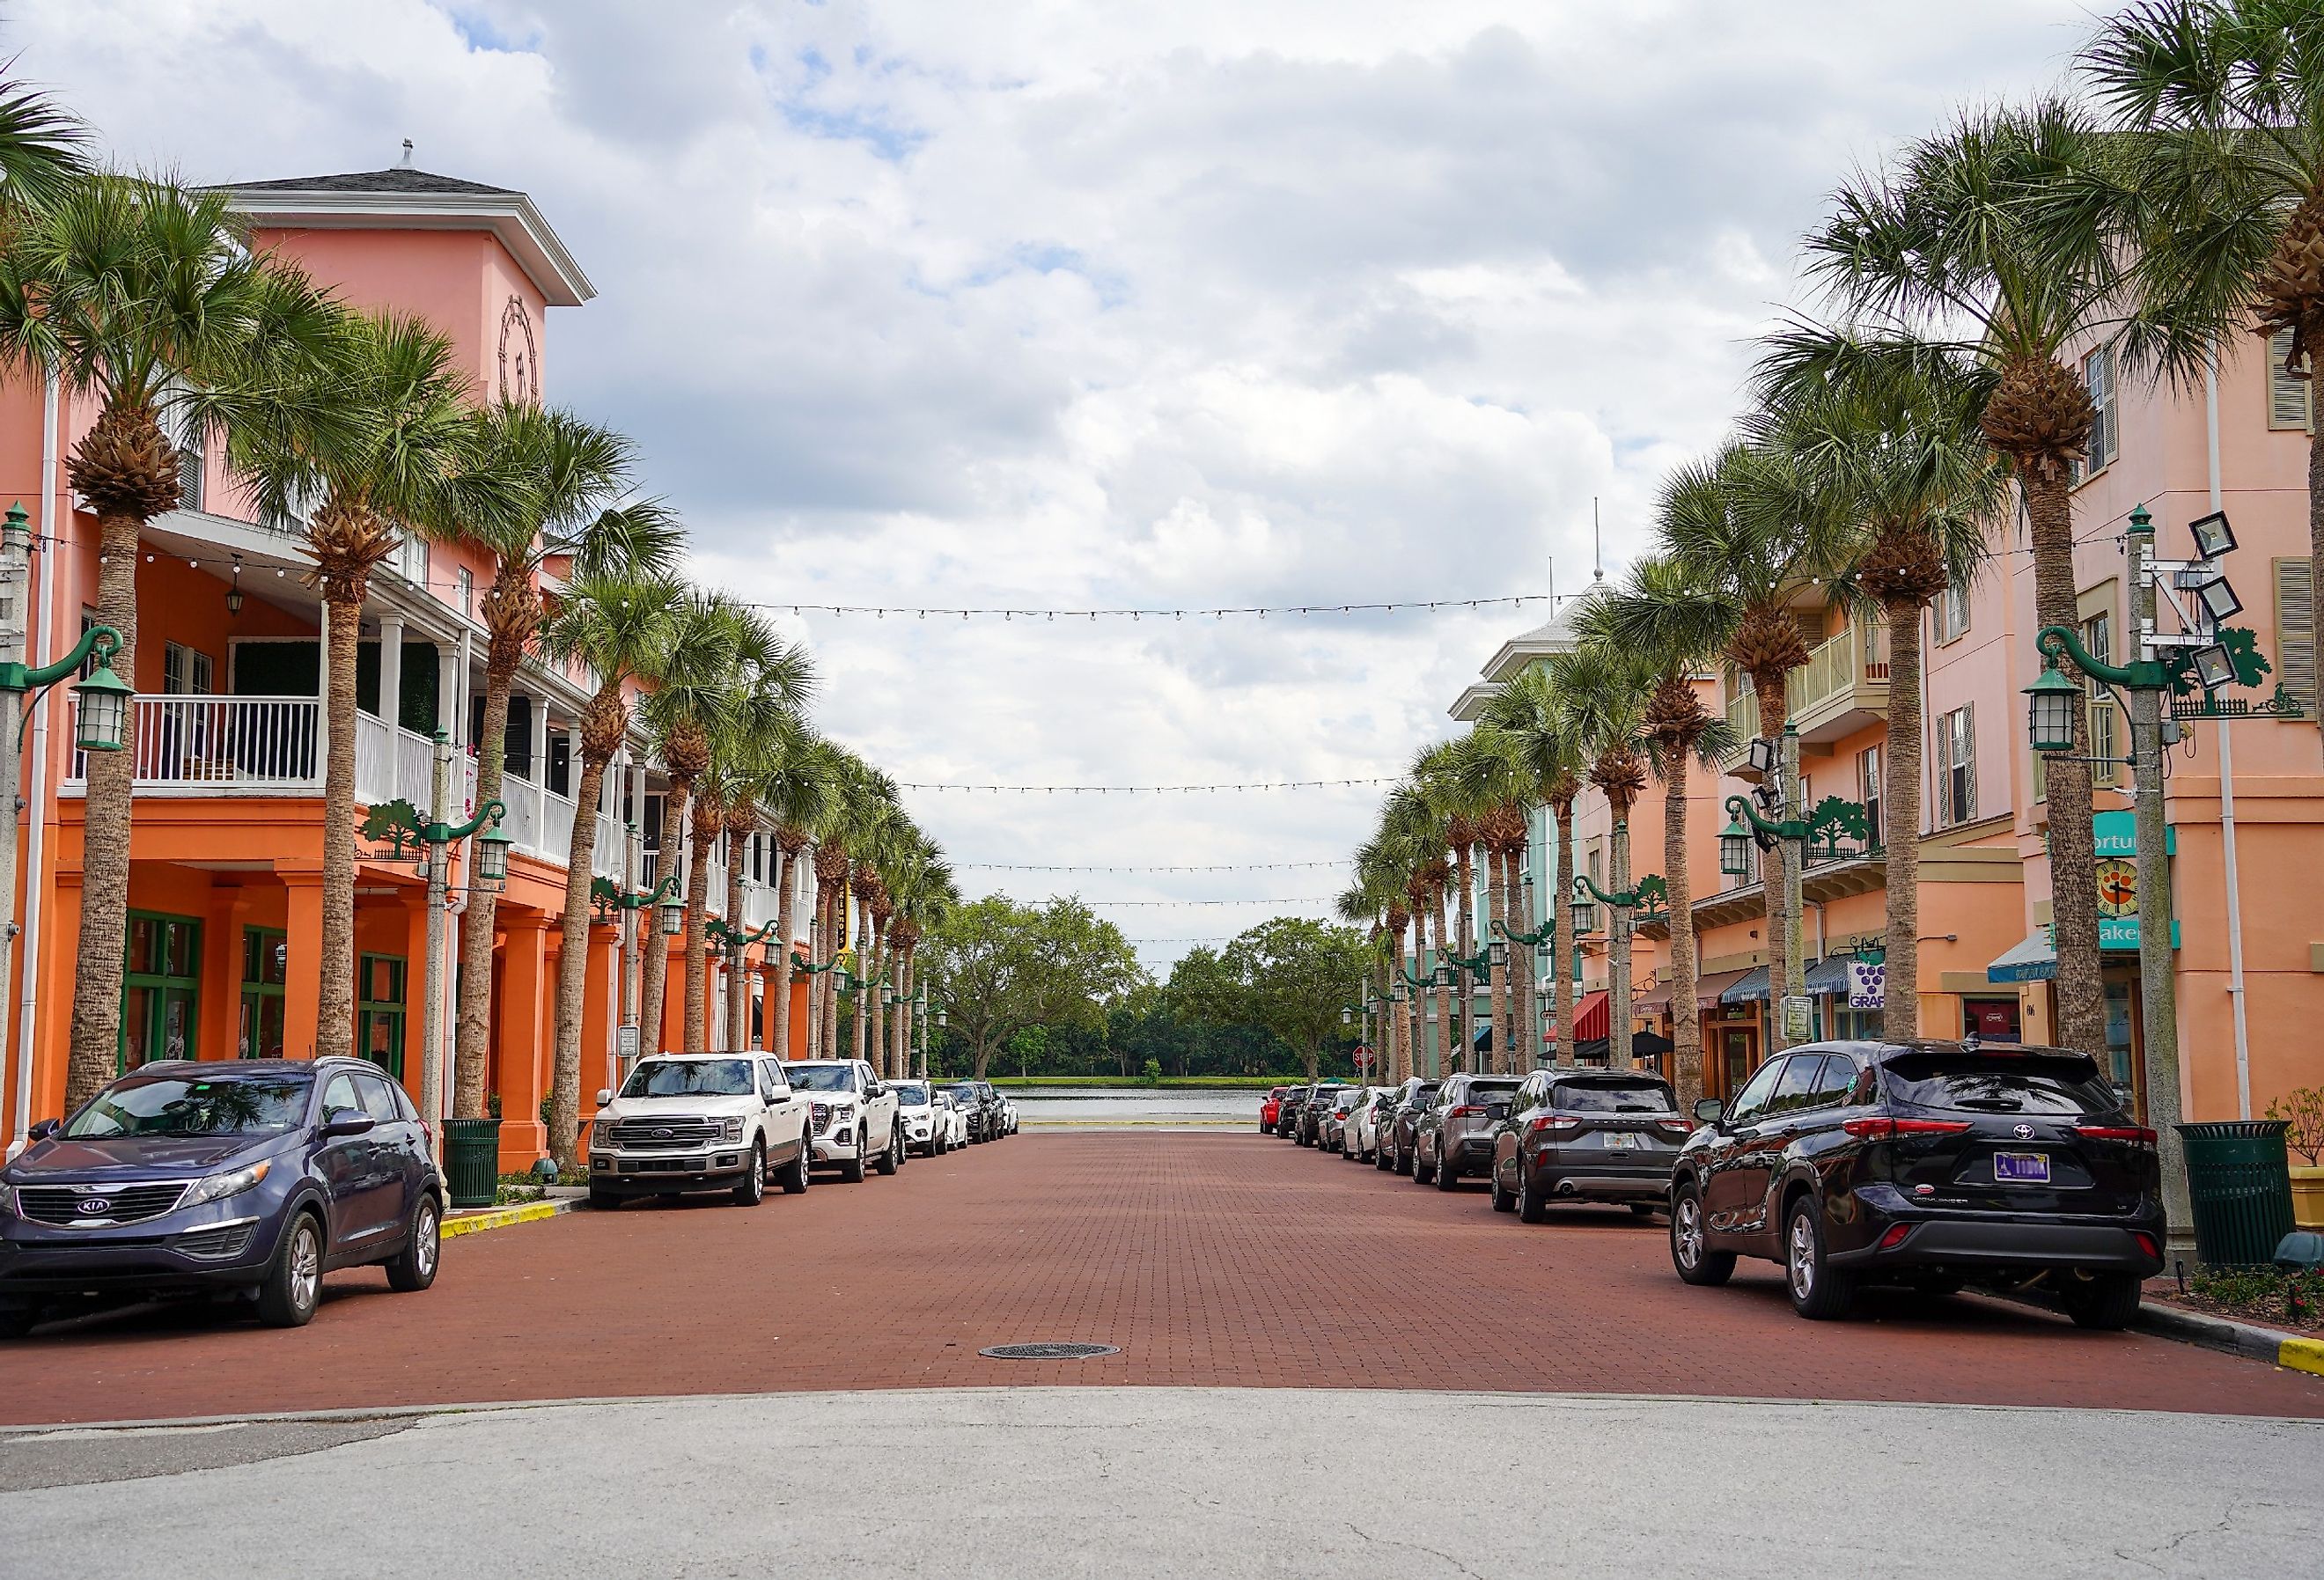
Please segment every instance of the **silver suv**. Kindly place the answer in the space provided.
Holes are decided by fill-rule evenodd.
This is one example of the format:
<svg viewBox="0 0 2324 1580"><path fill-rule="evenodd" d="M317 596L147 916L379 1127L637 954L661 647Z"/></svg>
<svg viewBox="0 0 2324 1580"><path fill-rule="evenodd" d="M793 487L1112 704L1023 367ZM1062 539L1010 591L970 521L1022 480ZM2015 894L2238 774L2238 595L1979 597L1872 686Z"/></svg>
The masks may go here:
<svg viewBox="0 0 2324 1580"><path fill-rule="evenodd" d="M1442 1190L1452 1190L1462 1177L1480 1178L1489 1173L1495 1126L1508 1113L1520 1082L1513 1077L1454 1075L1445 1079L1416 1126L1412 1178L1418 1183L1434 1183Z"/></svg>

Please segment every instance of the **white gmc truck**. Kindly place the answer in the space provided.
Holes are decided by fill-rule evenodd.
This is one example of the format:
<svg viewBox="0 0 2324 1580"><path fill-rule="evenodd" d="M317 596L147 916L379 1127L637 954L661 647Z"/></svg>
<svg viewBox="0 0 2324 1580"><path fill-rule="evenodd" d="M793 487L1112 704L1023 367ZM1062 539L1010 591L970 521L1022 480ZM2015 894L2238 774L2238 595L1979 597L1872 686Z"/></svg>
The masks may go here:
<svg viewBox="0 0 2324 1580"><path fill-rule="evenodd" d="M737 1205L757 1205L772 1181L792 1195L807 1190L809 1181L808 1101L795 1093L779 1059L739 1054L661 1055L640 1060L617 1095L604 1088L597 1093L599 1112L591 1129L589 1201L593 1208L612 1209L632 1197L730 1189Z"/></svg>
<svg viewBox="0 0 2324 1580"><path fill-rule="evenodd" d="M865 1060L798 1060L782 1066L789 1084L810 1106L808 1133L813 1164L837 1167L844 1180L853 1183L863 1180L867 1162L874 1164L881 1174L894 1175L905 1161L906 1149L897 1095Z"/></svg>

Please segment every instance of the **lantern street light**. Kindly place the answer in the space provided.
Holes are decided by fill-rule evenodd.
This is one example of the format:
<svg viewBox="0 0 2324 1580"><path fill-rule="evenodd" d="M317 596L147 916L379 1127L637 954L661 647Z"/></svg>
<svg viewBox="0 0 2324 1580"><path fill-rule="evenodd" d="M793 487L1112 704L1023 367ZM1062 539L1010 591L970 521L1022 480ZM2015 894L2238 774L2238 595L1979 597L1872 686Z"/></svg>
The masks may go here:
<svg viewBox="0 0 2324 1580"><path fill-rule="evenodd" d="M2046 662L2038 679L2023 691L2028 698L2028 723L2030 744L2035 753L2047 756L2072 753L2075 746L2074 714L2083 697L2081 688L2061 672L2054 661Z"/></svg>

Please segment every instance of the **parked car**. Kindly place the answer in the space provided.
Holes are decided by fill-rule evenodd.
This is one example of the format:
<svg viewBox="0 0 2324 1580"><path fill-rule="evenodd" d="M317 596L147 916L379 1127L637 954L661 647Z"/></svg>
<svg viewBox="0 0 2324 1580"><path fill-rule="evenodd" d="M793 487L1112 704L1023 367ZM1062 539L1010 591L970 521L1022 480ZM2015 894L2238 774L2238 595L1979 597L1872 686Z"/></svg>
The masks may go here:
<svg viewBox="0 0 2324 1580"><path fill-rule="evenodd" d="M1434 1100L1439 1083L1427 1077L1409 1077L1401 1085L1379 1124L1380 1137L1379 1148L1375 1163L1399 1174L1410 1173L1419 1119Z"/></svg>
<svg viewBox="0 0 2324 1580"><path fill-rule="evenodd" d="M942 1118L945 1132L945 1151L964 1148L970 1143L968 1116L949 1089L937 1087L932 1089L932 1098Z"/></svg>
<svg viewBox="0 0 2324 1580"><path fill-rule="evenodd" d="M1671 1249L1678 1276L1692 1285L1724 1283L1742 1254L1782 1262L1794 1309L1811 1319L1844 1316L1861 1284L1893 1281L1945 1289L1985 1282L2045 1289L2079 1326L2119 1330L2136 1316L2142 1281L2163 1269L2165 1229L2155 1132L2136 1123L2093 1060L2070 1049L1931 1040L1807 1044L1768 1060L1726 1106L1708 1098L1696 1110L1703 1123L1679 1151L1672 1190Z"/></svg>
<svg viewBox="0 0 2324 1580"><path fill-rule="evenodd" d="M1334 1090L1330 1102L1319 1110L1316 1120L1317 1143L1320 1150L1334 1153L1342 1153L1344 1129L1348 1117L1366 1089L1359 1086L1342 1086Z"/></svg>
<svg viewBox="0 0 2324 1580"><path fill-rule="evenodd" d="M1311 1086L1296 1086L1287 1089L1279 1108L1276 1132L1279 1137L1299 1142L1299 1116L1306 1100L1316 1088Z"/></svg>
<svg viewBox="0 0 2324 1580"><path fill-rule="evenodd" d="M865 1060L841 1059L790 1062L782 1067L793 1087L811 1104L809 1131L812 1161L817 1165L835 1165L847 1183L862 1181L867 1163L875 1164L881 1173L893 1176L905 1161L904 1133L898 1122L897 1095Z"/></svg>
<svg viewBox="0 0 2324 1580"><path fill-rule="evenodd" d="M1321 1129L1324 1115L1331 1108L1338 1095L1347 1088L1343 1083L1334 1081L1320 1084L1309 1089L1309 1095L1299 1109L1296 1118L1297 1132L1296 1140L1302 1147L1320 1145Z"/></svg>
<svg viewBox="0 0 2324 1580"><path fill-rule="evenodd" d="M893 1085L899 1105L899 1123L903 1126L906 1149L928 1157L939 1156L948 1150L952 1123L938 1094L925 1081L899 1081Z"/></svg>
<svg viewBox="0 0 2324 1580"><path fill-rule="evenodd" d="M0 1337L19 1337L69 1297L220 1296L249 1303L263 1324L301 1326L316 1314L323 1275L343 1268L381 1263L395 1290L425 1290L437 1276L444 1194L429 1131L403 1091L367 1061L329 1057L319 1060L153 1061L111 1083L67 1119L33 1124L26 1150L0 1171Z"/></svg>
<svg viewBox="0 0 2324 1580"><path fill-rule="evenodd" d="M1371 1162L1376 1149L1378 1115L1382 1105L1392 1095L1391 1089L1367 1086L1360 1092L1342 1129L1341 1151L1345 1159L1364 1162Z"/></svg>
<svg viewBox="0 0 2324 1580"><path fill-rule="evenodd" d="M1273 1087L1260 1104L1259 1130L1262 1134L1273 1133L1284 1098L1290 1088L1283 1086Z"/></svg>
<svg viewBox="0 0 2324 1580"><path fill-rule="evenodd" d="M1519 1083L1514 1077L1456 1074L1446 1078L1416 1123L1412 1177L1417 1183L1434 1183L1441 1190L1452 1190L1462 1177L1480 1177L1489 1172L1494 1124L1507 1114Z"/></svg>
<svg viewBox="0 0 2324 1580"><path fill-rule="evenodd" d="M1013 1100L1004 1095L999 1097L1002 1116L1001 1134L1006 1135L1014 1135L1018 1133L1019 1125L1019 1111Z"/></svg>
<svg viewBox="0 0 2324 1580"><path fill-rule="evenodd" d="M1607 1202L1626 1205L1635 1213L1646 1216L1666 1206L1676 1150L1695 1127L1679 1113L1673 1088L1659 1076L1643 1072L1567 1067L1536 1070L1526 1078L1492 1134L1492 1206L1496 1211L1515 1212L1526 1223L1542 1223L1551 1202Z"/></svg>
<svg viewBox="0 0 2324 1580"><path fill-rule="evenodd" d="M632 1197L727 1190L738 1205L757 1205L771 1178L793 1195L807 1188L808 1114L776 1058L726 1055L662 1055L641 1059L632 1067L618 1094L601 1088L590 1140L589 1200L592 1208L613 1210Z"/></svg>
<svg viewBox="0 0 2324 1580"><path fill-rule="evenodd" d="M979 1144L995 1139L991 1123L991 1115L977 1082L963 1080L950 1085L946 1089L963 1114L969 1142Z"/></svg>

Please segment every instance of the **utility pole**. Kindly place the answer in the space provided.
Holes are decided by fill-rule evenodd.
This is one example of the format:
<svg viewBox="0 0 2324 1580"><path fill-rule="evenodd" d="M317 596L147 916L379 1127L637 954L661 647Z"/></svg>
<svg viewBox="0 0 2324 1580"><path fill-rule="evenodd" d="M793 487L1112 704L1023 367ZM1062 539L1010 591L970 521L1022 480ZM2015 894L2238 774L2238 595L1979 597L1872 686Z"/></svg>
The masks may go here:
<svg viewBox="0 0 2324 1580"><path fill-rule="evenodd" d="M427 844L427 882L420 1108L441 1164L444 1108L445 956L449 847ZM431 783L429 822L431 827L445 824L451 751L447 733L436 731L431 752Z"/></svg>
<svg viewBox="0 0 2324 1580"><path fill-rule="evenodd" d="M2193 1222L2180 1125L2182 1117L2172 938L2172 910L2163 783L2163 690L2153 687L2129 688L2135 786L2135 845L2137 873L2143 1049L2146 1074L2148 1124L2156 1133L2164 1206L2172 1252L2192 1254ZM2152 517L2142 507L2130 517L2127 548L2138 661L2156 661L2157 578Z"/></svg>

